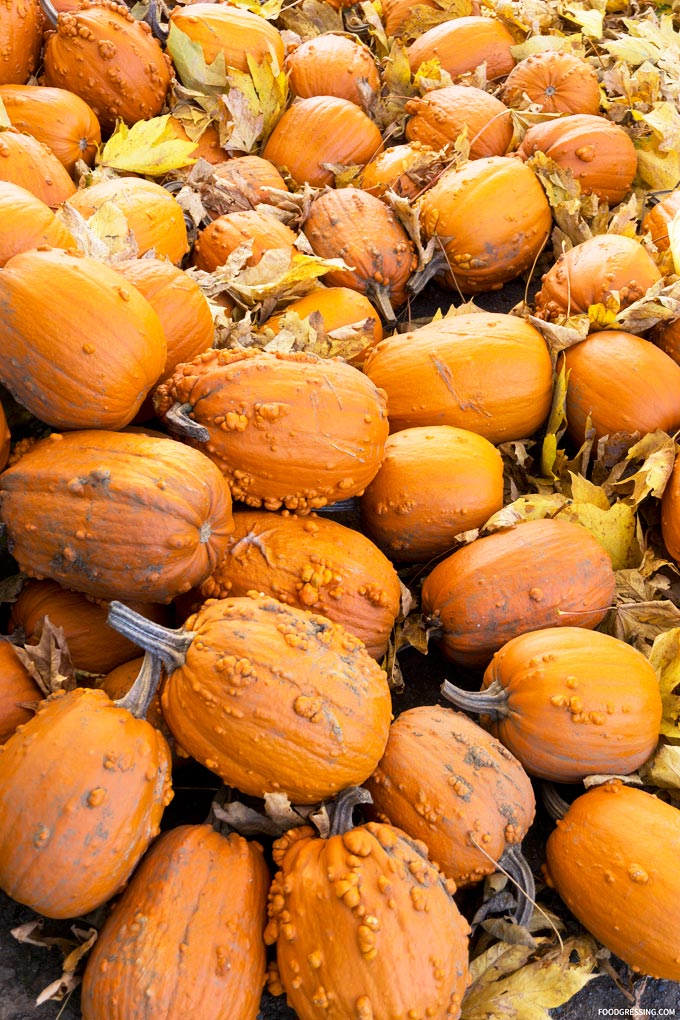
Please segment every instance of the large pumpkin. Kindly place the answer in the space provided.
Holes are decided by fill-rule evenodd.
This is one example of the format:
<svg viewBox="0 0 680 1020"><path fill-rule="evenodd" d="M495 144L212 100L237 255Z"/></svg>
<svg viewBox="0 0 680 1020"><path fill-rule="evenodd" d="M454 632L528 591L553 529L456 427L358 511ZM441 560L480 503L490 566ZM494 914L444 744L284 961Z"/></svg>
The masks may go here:
<svg viewBox="0 0 680 1020"><path fill-rule="evenodd" d="M0 4L0 38L2 42L0 53L0 84L24 84L38 68L43 36L43 18L38 0L28 0L19 4L14 0L3 0Z"/></svg>
<svg viewBox="0 0 680 1020"><path fill-rule="evenodd" d="M490 81L505 77L516 64L510 49L516 44L510 32L501 21L495 18L478 15L451 18L425 31L408 47L408 56L411 69L414 74L423 62L437 59L444 70L455 79L467 72L476 70L482 63L486 64L486 78Z"/></svg>
<svg viewBox="0 0 680 1020"><path fill-rule="evenodd" d="M9 739L19 726L31 719L34 713L31 705L36 704L44 695L21 661L11 642L3 638L0 642L0 744L4 744Z"/></svg>
<svg viewBox="0 0 680 1020"><path fill-rule="evenodd" d="M284 55L284 45L280 32L271 22L250 10L222 3L197 2L182 6L174 7L171 13L169 45L172 50L186 46L186 40L180 40L179 32L186 36L192 45L201 49L206 65L212 65L217 59L224 60L225 69L232 68L244 72L249 71L248 56L259 65L270 58L277 70L283 67Z"/></svg>
<svg viewBox="0 0 680 1020"><path fill-rule="evenodd" d="M301 98L323 95L346 99L365 109L369 96L380 91L380 78L375 59L369 48L357 39L329 32L303 41L287 54L285 65L290 87L294 94Z"/></svg>
<svg viewBox="0 0 680 1020"><path fill-rule="evenodd" d="M15 183L0 181L0 268L15 254L45 245L64 249L76 247L75 239L46 203L25 188Z"/></svg>
<svg viewBox="0 0 680 1020"><path fill-rule="evenodd" d="M422 605L425 616L440 627L436 640L444 654L453 661L471 667L486 667L495 652L507 641L525 632L551 627L573 626L594 628L608 612L614 596L615 580L610 557L592 535L579 524L548 518L521 522L513 528L497 531L463 546L435 567L425 580L422 591Z"/></svg>
<svg viewBox="0 0 680 1020"><path fill-rule="evenodd" d="M597 73L587 61L568 50L546 49L529 55L518 63L508 74L501 88L500 96L508 107L523 109L530 104L536 104L543 113L598 115L600 107L600 91Z"/></svg>
<svg viewBox="0 0 680 1020"><path fill-rule="evenodd" d="M31 135L50 148L69 173L73 173L79 159L92 166L101 138L100 125L94 112L87 103L73 92L65 89L34 85L2 85L0 89L0 98L14 127Z"/></svg>
<svg viewBox="0 0 680 1020"><path fill-rule="evenodd" d="M55 209L76 193L76 187L68 172L54 153L45 145L32 135L23 133L12 127L0 131L0 181L14 183L26 189L51 208Z"/></svg>
<svg viewBox="0 0 680 1020"><path fill-rule="evenodd" d="M174 440L141 434L90 430L52 435L38 443L0 477L0 516L6 526L9 544L20 568L31 576L50 577L71 588L99 597L165 602L202 581L213 570L226 547L227 538L233 527L229 489L220 473L207 457Z"/></svg>
<svg viewBox="0 0 680 1020"><path fill-rule="evenodd" d="M513 132L511 115L504 103L482 89L470 86L451 85L429 91L422 97L408 100L405 109L409 116L405 129L406 139L438 148L453 144L464 131L470 146L469 159L505 155L511 143Z"/></svg>

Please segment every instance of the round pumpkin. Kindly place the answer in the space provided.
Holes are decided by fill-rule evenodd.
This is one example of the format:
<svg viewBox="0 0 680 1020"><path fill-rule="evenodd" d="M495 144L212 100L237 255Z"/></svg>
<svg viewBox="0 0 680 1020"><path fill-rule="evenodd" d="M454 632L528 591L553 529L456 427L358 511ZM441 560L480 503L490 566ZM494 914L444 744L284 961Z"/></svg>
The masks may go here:
<svg viewBox="0 0 680 1020"><path fill-rule="evenodd" d="M5 639L0 639L0 745L4 744L18 728L33 717L34 711L30 706L39 702L43 698L43 693L19 658L12 643Z"/></svg>
<svg viewBox="0 0 680 1020"><path fill-rule="evenodd" d="M288 191L286 182L273 164L262 157L254 154L233 157L216 164L213 170L218 193L218 202L223 203L225 207L220 209L220 214L256 207L270 201L272 189L279 191Z"/></svg>
<svg viewBox="0 0 680 1020"><path fill-rule="evenodd" d="M382 199L390 189L399 196L414 199L435 179L449 163L443 155L428 144L415 141L387 147L364 167L360 180L362 190Z"/></svg>
<svg viewBox="0 0 680 1020"><path fill-rule="evenodd" d="M494 654L508 641L520 634L549 627L577 626L592 629L600 623L611 607L615 589L615 579L610 556L582 525L562 520L546 518L521 522L514 527L489 534L461 547L435 567L425 580L422 590L422 606L425 617L438 626L436 641L446 656L453 661L473 668L486 667Z"/></svg>
<svg viewBox="0 0 680 1020"><path fill-rule="evenodd" d="M544 113L597 115L600 109L600 91L597 73L587 61L567 50L547 49L530 55L518 62L505 78L499 95L508 107L523 109L528 105L537 106Z"/></svg>
<svg viewBox="0 0 680 1020"><path fill-rule="evenodd" d="M377 65L369 48L357 39L331 32L327 32L303 41L287 53L285 67L292 92L300 98L309 98L313 96L335 96L352 102L365 109L368 96L379 92L381 83Z"/></svg>
<svg viewBox="0 0 680 1020"><path fill-rule="evenodd" d="M54 153L45 145L32 135L23 133L12 127L0 131L0 182L14 183L26 189L51 208L55 209L76 193L76 187L68 172Z"/></svg>
<svg viewBox="0 0 680 1020"><path fill-rule="evenodd" d="M217 218L200 231L193 250L192 263L196 268L210 272L224 264L232 253L241 245L249 245L251 252L244 265L251 266L258 264L265 251L276 249L287 249L292 253L296 235L286 224L265 212L251 209L227 213Z"/></svg>
<svg viewBox="0 0 680 1020"><path fill-rule="evenodd" d="M467 72L474 71L482 64L486 64L486 79L492 81L506 76L516 64L510 49L516 44L510 32L500 20L482 15L470 15L451 18L423 32L408 48L408 57L412 73L416 72L422 63L436 58L442 67L454 80Z"/></svg>
<svg viewBox="0 0 680 1020"><path fill-rule="evenodd" d="M405 109L409 117L406 124L405 133L407 139L438 148L454 143L465 130L470 147L469 159L505 155L510 145L513 134L513 126L510 112L501 100L479 88L454 84L429 91L424 96L411 99L406 102Z"/></svg>
<svg viewBox="0 0 680 1020"><path fill-rule="evenodd" d="M28 0L19 4L14 0L3 0L0 4L0 38L2 42L0 53L0 84L24 84L37 69L42 47L43 19L39 0Z"/></svg>
<svg viewBox="0 0 680 1020"><path fill-rule="evenodd" d="M658 251L667 251L670 246L668 231L670 224L680 210L680 189L676 189L660 197L658 201L648 210L643 218L641 226L643 232L648 232Z"/></svg>
<svg viewBox="0 0 680 1020"><path fill-rule="evenodd" d="M75 239L46 203L31 192L15 183L0 180L0 268L15 255L44 245L65 249L77 247Z"/></svg>
<svg viewBox="0 0 680 1020"><path fill-rule="evenodd" d="M73 92L65 89L34 85L1 85L0 98L12 124L17 130L28 133L50 148L69 173L74 173L77 160L92 166L101 141L101 132L99 123L95 114L88 104Z"/></svg>

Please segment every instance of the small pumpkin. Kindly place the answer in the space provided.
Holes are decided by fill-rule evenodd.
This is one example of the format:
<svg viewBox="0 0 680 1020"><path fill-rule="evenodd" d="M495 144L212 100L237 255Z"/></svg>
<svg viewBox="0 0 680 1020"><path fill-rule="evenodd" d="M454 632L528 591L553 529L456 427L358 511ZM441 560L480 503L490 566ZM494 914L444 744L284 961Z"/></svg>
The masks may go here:
<svg viewBox="0 0 680 1020"><path fill-rule="evenodd" d="M249 208L254 209L259 205L269 203L272 196L272 190L286 192L288 188L283 177L271 162L256 154L247 154L228 159L216 164L213 171L218 190L217 203L223 203L224 208L218 205L220 214Z"/></svg>
<svg viewBox="0 0 680 1020"><path fill-rule="evenodd" d="M24 84L37 69L42 48L43 20L39 0L28 0L24 3L17 3L12 0L4 0L0 5L0 35L3 45L0 55L0 84Z"/></svg>
<svg viewBox="0 0 680 1020"><path fill-rule="evenodd" d="M352 102L364 110L370 96L379 93L381 83L377 65L369 48L357 39L331 32L327 32L303 41L288 52L284 65L292 92L300 98L309 98L313 96L335 96Z"/></svg>
<svg viewBox="0 0 680 1020"><path fill-rule="evenodd" d="M251 253L245 260L245 266L257 265L265 251L276 249L286 249L292 253L296 235L288 226L267 212L251 209L227 213L218 217L200 231L193 250L192 263L195 267L209 273L224 264L232 253L241 245L249 245Z"/></svg>
<svg viewBox="0 0 680 1020"><path fill-rule="evenodd" d="M470 15L451 18L423 32L408 48L408 57L411 69L414 74L423 62L437 58L441 66L454 80L467 72L474 71L482 64L486 64L486 80L492 81L505 77L516 64L511 49L516 44L510 32L500 20L492 16Z"/></svg>
<svg viewBox="0 0 680 1020"><path fill-rule="evenodd" d="M17 184L29 191L53 210L75 194L76 187L68 172L54 153L45 145L31 135L23 133L12 127L0 131L0 181Z"/></svg>
<svg viewBox="0 0 680 1020"><path fill-rule="evenodd" d="M28 133L50 148L69 173L73 174L77 161L81 160L91 166L101 141L101 129L95 113L86 102L70 90L36 85L1 85L0 98L12 124L17 130Z"/></svg>
<svg viewBox="0 0 680 1020"><path fill-rule="evenodd" d="M473 668L486 667L494 654L510 639L525 632L551 627L577 626L591 629L601 622L613 602L615 581L611 558L598 541L580 524L547 518L524 521L513 527L488 534L460 548L436 566L425 580L422 590L422 604L424 616L439 628L435 639L445 655L453 661ZM561 564L559 572L554 569L557 562Z"/></svg>
<svg viewBox="0 0 680 1020"><path fill-rule="evenodd" d="M90 685L103 690L113 702L125 697L132 688L142 669L148 668L148 663L143 655L119 664L110 671L99 677ZM185 760L174 754L174 741L162 714L159 691L156 690L146 710L145 717L148 721L162 732L173 752L172 757L173 772L178 767L178 763ZM135 655L138 650L128 639L118 634L120 640L133 649L131 654ZM108 628L110 634L117 634ZM135 608L139 611L140 603ZM108 613L108 605L105 612Z"/></svg>
<svg viewBox="0 0 680 1020"><path fill-rule="evenodd" d="M597 115L600 110L600 91L597 73L590 63L568 50L546 49L529 55L515 65L510 71L501 87L500 96L506 105L513 108L523 109L530 105L538 106L543 113Z"/></svg>
<svg viewBox="0 0 680 1020"><path fill-rule="evenodd" d="M4 744L20 726L32 718L34 713L30 706L39 702L43 698L43 693L21 661L11 642L5 639L0 639L0 745Z"/></svg>
<svg viewBox="0 0 680 1020"><path fill-rule="evenodd" d="M362 190L383 199L390 189L401 197L416 198L448 165L447 157L427 144L412 140L412 142L387 147L364 167L360 180Z"/></svg>
<svg viewBox="0 0 680 1020"><path fill-rule="evenodd" d="M648 232L657 249L663 252L669 250L670 242L668 231L670 224L680 209L680 189L675 189L664 195L647 211L642 220L641 228L643 233Z"/></svg>
<svg viewBox="0 0 680 1020"><path fill-rule="evenodd" d="M32 192L14 182L0 181L0 267L4 266L8 260L19 253L46 245L52 247L68 249L77 247L75 240L70 232L49 206Z"/></svg>
<svg viewBox="0 0 680 1020"><path fill-rule="evenodd" d="M321 317L324 331L328 333L350 325L365 324L373 339L372 346L383 338L383 329L380 316L366 296L351 288L337 286L333 287L319 286L303 296L291 302L280 312L268 318L264 325L277 332L283 316L293 312L301 319L306 319L317 315Z"/></svg>
<svg viewBox="0 0 680 1020"><path fill-rule="evenodd" d="M424 96L411 99L406 102L405 109L409 117L406 124L405 133L407 139L438 148L451 144L464 132L470 147L469 159L493 156L503 156L509 148L513 134L512 118L508 109L501 100L480 88L454 84L429 91Z"/></svg>

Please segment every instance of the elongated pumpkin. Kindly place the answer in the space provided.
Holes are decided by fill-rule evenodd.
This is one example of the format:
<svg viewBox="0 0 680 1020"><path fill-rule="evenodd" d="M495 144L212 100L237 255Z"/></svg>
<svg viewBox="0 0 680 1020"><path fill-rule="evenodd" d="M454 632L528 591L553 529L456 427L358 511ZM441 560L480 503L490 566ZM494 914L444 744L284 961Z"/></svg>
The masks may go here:
<svg viewBox="0 0 680 1020"><path fill-rule="evenodd" d="M0 5L0 38L2 42L0 53L0 84L24 84L38 68L42 44L43 22L39 0L28 0L24 3L17 3L12 0L4 0Z"/></svg>
<svg viewBox="0 0 680 1020"><path fill-rule="evenodd" d="M283 67L284 45L280 32L273 24L253 11L225 4L198 2L173 8L170 19L168 45L170 52L176 55L175 60L178 67L178 76L182 81L186 65L182 61L180 53L187 44L199 47L208 66L219 60L224 60L224 68L233 68L243 72L249 72L248 56L258 65L270 60L277 71Z"/></svg>
<svg viewBox="0 0 680 1020"><path fill-rule="evenodd" d="M10 182L25 188L54 210L76 193L76 187L68 172L54 153L38 139L10 127L0 131L0 181Z"/></svg>
<svg viewBox="0 0 680 1020"><path fill-rule="evenodd" d="M467 16L450 18L422 33L408 48L408 57L411 69L415 73L423 62L437 58L442 68L449 73L454 80L464 73L475 70L482 64L486 64L486 78L491 81L506 76L516 64L511 52L514 42L512 35L502 22L496 18L473 14Z"/></svg>

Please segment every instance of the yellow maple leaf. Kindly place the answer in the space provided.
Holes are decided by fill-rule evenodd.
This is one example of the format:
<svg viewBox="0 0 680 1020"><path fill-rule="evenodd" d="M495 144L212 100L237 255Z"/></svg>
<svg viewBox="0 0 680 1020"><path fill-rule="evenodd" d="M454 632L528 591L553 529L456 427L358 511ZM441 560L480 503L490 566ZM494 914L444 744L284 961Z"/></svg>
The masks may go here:
<svg viewBox="0 0 680 1020"><path fill-rule="evenodd" d="M596 303L589 306L587 311L588 317L593 325L598 329L603 329L615 322L620 307L618 299L613 294L607 298L606 303Z"/></svg>
<svg viewBox="0 0 680 1020"><path fill-rule="evenodd" d="M287 76L280 68L273 54L268 54L259 65L248 53L247 58L249 72L244 72L233 68L229 70L227 82L228 90L224 100L233 118L233 125L229 140L229 147L250 153L259 143L265 142L281 115L287 101Z"/></svg>
<svg viewBox="0 0 680 1020"><path fill-rule="evenodd" d="M601 39L604 31L604 17L606 10L606 0L593 0L592 4L568 3L560 7L561 16L566 20L573 21L583 29L583 33L590 38Z"/></svg>
<svg viewBox="0 0 680 1020"><path fill-rule="evenodd" d="M663 714L660 729L661 734L673 743L680 744L680 696L675 692L680 686L680 627L675 627L656 636L648 658L658 673L663 707Z"/></svg>
<svg viewBox="0 0 680 1020"><path fill-rule="evenodd" d="M160 176L172 170L191 165L197 161L190 156L196 148L196 142L179 140L169 125L170 114L147 120L140 120L130 127L119 121L114 132L100 150L97 159L99 164L123 171L139 173L149 176Z"/></svg>
<svg viewBox="0 0 680 1020"><path fill-rule="evenodd" d="M262 17L267 20L273 21L279 18L282 9L286 0L252 0L230 0L230 3L234 6L245 9Z"/></svg>

